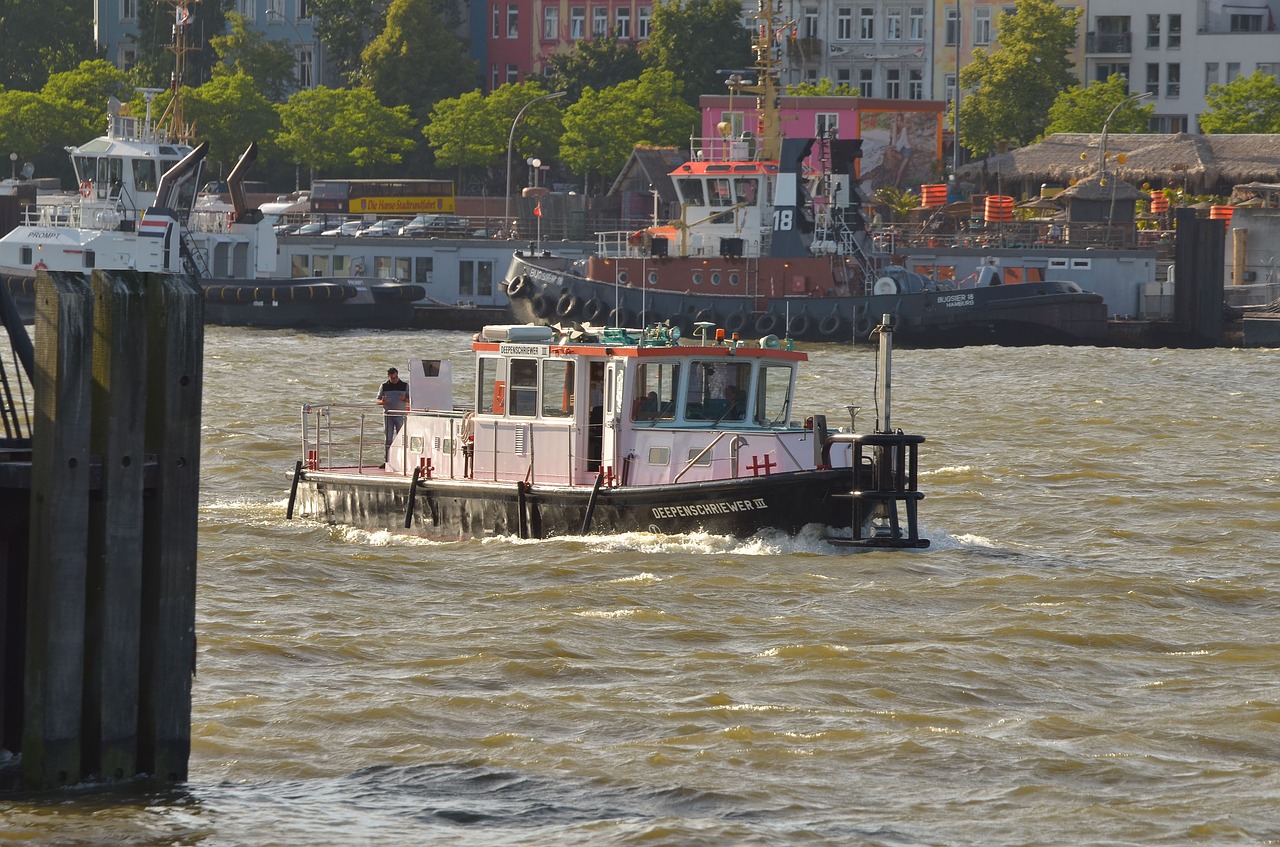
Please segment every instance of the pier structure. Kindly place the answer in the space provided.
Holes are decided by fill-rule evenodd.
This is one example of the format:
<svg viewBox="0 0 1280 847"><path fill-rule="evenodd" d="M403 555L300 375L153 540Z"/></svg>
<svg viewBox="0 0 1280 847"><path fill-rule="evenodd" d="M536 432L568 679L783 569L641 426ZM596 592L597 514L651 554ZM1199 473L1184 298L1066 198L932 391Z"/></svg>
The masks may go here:
<svg viewBox="0 0 1280 847"><path fill-rule="evenodd" d="M13 354L0 367L5 432L0 442L0 761L0 790L41 791L90 782L108 783L148 778L168 784L186 781L190 746L191 685L195 662L195 595L200 421L203 384L203 294L188 276L94 270L91 274L41 272L36 279L34 346L10 301L0 305Z"/></svg>

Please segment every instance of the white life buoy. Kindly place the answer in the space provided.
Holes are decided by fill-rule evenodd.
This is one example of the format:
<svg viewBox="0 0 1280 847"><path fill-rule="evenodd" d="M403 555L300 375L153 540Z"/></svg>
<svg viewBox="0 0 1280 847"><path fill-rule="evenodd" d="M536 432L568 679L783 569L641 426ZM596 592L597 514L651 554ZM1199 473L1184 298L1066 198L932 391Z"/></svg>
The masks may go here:
<svg viewBox="0 0 1280 847"><path fill-rule="evenodd" d="M47 265L42 261L37 261L37 263L33 266L33 270L39 271L47 269Z"/></svg>
<svg viewBox="0 0 1280 847"><path fill-rule="evenodd" d="M90 197L92 190L92 183L88 181L81 181L79 188L79 192L82 197L86 198Z"/></svg>
<svg viewBox="0 0 1280 847"><path fill-rule="evenodd" d="M873 288L874 295L890 295L898 293L898 287L897 282L891 277L886 276L878 278Z"/></svg>

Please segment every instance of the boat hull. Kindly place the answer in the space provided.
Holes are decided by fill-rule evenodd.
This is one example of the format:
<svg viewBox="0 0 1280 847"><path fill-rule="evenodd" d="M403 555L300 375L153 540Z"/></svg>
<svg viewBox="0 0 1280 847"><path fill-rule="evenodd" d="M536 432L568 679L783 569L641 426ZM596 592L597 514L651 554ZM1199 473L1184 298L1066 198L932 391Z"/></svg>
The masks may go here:
<svg viewBox="0 0 1280 847"><path fill-rule="evenodd" d="M510 535L532 538L631 532L674 534L701 531L745 538L765 528L793 534L810 523L846 530L852 524L852 510L847 497L853 487L852 469L842 468L684 484L631 487L601 487L595 496L591 487L567 486L562 487L452 480L411 480L402 476L369 471L299 470L296 476L296 513L302 517L374 531L399 531L445 539Z"/></svg>
<svg viewBox="0 0 1280 847"><path fill-rule="evenodd" d="M310 329L396 329L414 327L418 319L413 301L425 298L425 290L421 285L355 278L300 278L276 280L199 280L205 295L204 320L208 325ZM32 275L4 274L0 282L7 288L22 319L29 324L34 319L35 279Z"/></svg>
<svg viewBox="0 0 1280 847"><path fill-rule="evenodd" d="M1107 309L1103 298L1066 281L1028 282L959 289L867 295L777 296L676 291L606 283L587 277L583 263L516 255L506 281L513 315L517 321L551 324L578 321L606 325L638 325L669 320L688 335L700 321L710 322L730 333L789 336L803 341L867 342L883 314L894 315L898 345L921 347L953 347L977 344L1020 346L1043 344L1104 344L1107 331ZM805 262L817 262L818 272L830 272L821 259L791 261L790 273L805 274ZM668 259L667 267L690 260ZM633 275L643 279L644 270Z"/></svg>

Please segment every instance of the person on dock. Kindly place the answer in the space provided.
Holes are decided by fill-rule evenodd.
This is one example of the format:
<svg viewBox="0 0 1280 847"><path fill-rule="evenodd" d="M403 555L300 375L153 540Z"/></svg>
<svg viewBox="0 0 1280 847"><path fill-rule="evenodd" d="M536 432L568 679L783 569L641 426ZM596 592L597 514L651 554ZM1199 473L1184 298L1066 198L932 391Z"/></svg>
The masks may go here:
<svg viewBox="0 0 1280 847"><path fill-rule="evenodd" d="M385 450L384 455L384 465L389 456L390 447L395 437L403 426L409 405L409 385L400 380L396 368L392 367L387 370L387 381L382 384L377 396L377 403L384 407Z"/></svg>

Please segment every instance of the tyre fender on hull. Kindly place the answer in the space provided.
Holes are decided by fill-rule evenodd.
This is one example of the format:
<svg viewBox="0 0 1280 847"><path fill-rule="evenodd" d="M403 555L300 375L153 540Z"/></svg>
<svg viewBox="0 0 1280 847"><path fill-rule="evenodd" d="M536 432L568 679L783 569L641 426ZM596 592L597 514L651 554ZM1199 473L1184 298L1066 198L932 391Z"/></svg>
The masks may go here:
<svg viewBox="0 0 1280 847"><path fill-rule="evenodd" d="M624 308L610 310L608 317L608 322L609 326L623 328L629 327L632 319L628 311Z"/></svg>
<svg viewBox="0 0 1280 847"><path fill-rule="evenodd" d="M554 310L555 306L549 295L541 292L533 296L531 303L531 307L535 315L540 318L546 318L550 316Z"/></svg>
<svg viewBox="0 0 1280 847"><path fill-rule="evenodd" d="M559 298L556 303L556 314L560 317L565 318L572 317L578 310L579 303L577 298L572 292L566 291Z"/></svg>
<svg viewBox="0 0 1280 847"><path fill-rule="evenodd" d="M791 318L788 328L788 333L793 336L803 336L809 333L811 323L810 319L807 315L802 313Z"/></svg>
<svg viewBox="0 0 1280 847"><path fill-rule="evenodd" d="M765 312L758 317L755 324L755 330L758 335L762 336L772 334L777 328L779 320L777 316L770 312Z"/></svg>
<svg viewBox="0 0 1280 847"><path fill-rule="evenodd" d="M507 291L508 297L513 299L529 293L532 289L527 276L518 276L509 283L507 287Z"/></svg>
<svg viewBox="0 0 1280 847"><path fill-rule="evenodd" d="M725 330L729 335L740 334L745 328L749 319L745 312L740 310L730 315L725 322Z"/></svg>
<svg viewBox="0 0 1280 847"><path fill-rule="evenodd" d="M818 331L820 335L826 338L834 338L839 334L843 322L838 312L833 312L821 320L818 326Z"/></svg>
<svg viewBox="0 0 1280 847"><path fill-rule="evenodd" d="M585 303L582 310L584 320L593 324L597 324L607 319L610 310L603 301L597 298L592 298Z"/></svg>

